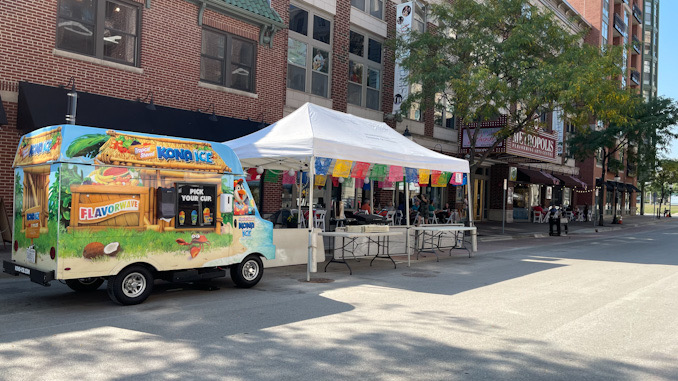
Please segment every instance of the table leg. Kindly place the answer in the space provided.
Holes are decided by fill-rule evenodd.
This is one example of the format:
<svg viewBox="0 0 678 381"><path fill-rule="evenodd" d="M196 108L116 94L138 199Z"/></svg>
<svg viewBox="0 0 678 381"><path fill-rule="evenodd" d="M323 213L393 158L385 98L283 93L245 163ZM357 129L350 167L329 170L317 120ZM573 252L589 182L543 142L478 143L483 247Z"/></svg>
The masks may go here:
<svg viewBox="0 0 678 381"><path fill-rule="evenodd" d="M333 253L331 258L326 264L324 270L326 273L328 265L333 262L338 263L342 263L346 265L349 270L349 275L352 275L352 270L350 266L345 259L345 249L346 245L345 240L346 237L342 237L342 257L341 261L336 259L335 257L334 248L333 249ZM352 244L355 240L357 238L352 238L350 243Z"/></svg>

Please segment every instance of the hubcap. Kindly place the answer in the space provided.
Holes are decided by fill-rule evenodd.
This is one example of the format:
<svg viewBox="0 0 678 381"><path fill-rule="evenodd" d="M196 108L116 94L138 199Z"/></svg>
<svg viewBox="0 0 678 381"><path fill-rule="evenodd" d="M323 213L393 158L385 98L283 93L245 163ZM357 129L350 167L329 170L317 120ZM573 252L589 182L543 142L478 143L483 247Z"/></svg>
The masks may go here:
<svg viewBox="0 0 678 381"><path fill-rule="evenodd" d="M253 260L248 260L243 266L242 270L242 274L245 279L249 281L254 280L257 276L259 272L259 267L257 262Z"/></svg>
<svg viewBox="0 0 678 381"><path fill-rule="evenodd" d="M128 274L123 280L122 285L122 290L126 296L131 297L136 297L142 294L146 287L146 280L144 276L139 273L136 272Z"/></svg>

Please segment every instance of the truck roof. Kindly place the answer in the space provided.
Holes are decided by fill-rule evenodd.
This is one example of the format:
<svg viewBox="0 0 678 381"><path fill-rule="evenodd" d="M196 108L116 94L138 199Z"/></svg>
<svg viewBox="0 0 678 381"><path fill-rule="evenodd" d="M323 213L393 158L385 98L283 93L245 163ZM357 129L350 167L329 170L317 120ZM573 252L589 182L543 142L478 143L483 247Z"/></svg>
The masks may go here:
<svg viewBox="0 0 678 381"><path fill-rule="evenodd" d="M17 167L55 163L68 163L142 167L215 173L243 174L243 169L237 156L232 149L222 143L159 135L72 125L56 125L42 128L22 136L15 157L13 166Z"/></svg>

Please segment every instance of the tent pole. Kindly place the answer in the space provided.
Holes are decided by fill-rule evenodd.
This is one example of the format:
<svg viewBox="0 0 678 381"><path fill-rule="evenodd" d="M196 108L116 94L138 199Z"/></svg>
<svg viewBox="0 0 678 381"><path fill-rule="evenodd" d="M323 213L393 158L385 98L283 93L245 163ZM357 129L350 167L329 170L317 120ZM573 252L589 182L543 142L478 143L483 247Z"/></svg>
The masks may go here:
<svg viewBox="0 0 678 381"><path fill-rule="evenodd" d="M374 214L374 210L373 195L374 192L373 191L375 188L374 180L371 179L370 184L370 203L369 205L370 207L368 211L369 214Z"/></svg>
<svg viewBox="0 0 678 381"><path fill-rule="evenodd" d="M473 221L473 214L472 216L473 208L471 192L470 175L468 175L467 178L467 185L466 183L467 190L467 194L468 214L469 225L470 227L474 226Z"/></svg>
<svg viewBox="0 0 678 381"><path fill-rule="evenodd" d="M408 258L408 267L410 267L410 260L411 252L410 254L409 235L410 216L409 197L409 184L404 176L403 180L405 192L405 201L406 231L406 235L405 239L406 251Z"/></svg>
<svg viewBox="0 0 678 381"><path fill-rule="evenodd" d="M297 207L298 212L297 221L297 226L298 230L301 226L301 224L303 217L303 215L301 211L302 201L301 203L302 198L303 182L302 183L303 175L302 168L300 167L298 174L299 181L298 184L299 184L297 190L298 188Z"/></svg>
<svg viewBox="0 0 678 381"><path fill-rule="evenodd" d="M309 196L308 204L309 208L308 225L309 230L308 247L307 279L308 282L310 282L310 278L311 268L313 260L313 196L314 180L315 158L316 157L312 156L310 161L309 170L309 190L308 194Z"/></svg>

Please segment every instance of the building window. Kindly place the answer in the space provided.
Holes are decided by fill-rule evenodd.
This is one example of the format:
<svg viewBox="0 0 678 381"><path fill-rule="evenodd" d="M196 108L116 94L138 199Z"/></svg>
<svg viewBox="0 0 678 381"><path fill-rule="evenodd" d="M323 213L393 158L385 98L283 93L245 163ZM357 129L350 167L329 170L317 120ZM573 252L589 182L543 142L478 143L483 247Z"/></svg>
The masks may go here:
<svg viewBox="0 0 678 381"><path fill-rule="evenodd" d="M121 1L101 0L60 0L58 8L56 43L57 48L81 54L134 66L138 66L140 9L140 5Z"/></svg>
<svg viewBox="0 0 678 381"><path fill-rule="evenodd" d="M331 44L331 21L326 18L290 4L290 31L288 41L288 66L287 87L298 91L307 92L324 97L329 97L330 58ZM314 20L311 25L308 20Z"/></svg>
<svg viewBox="0 0 678 381"><path fill-rule="evenodd" d="M351 5L356 8L364 12L368 12L370 15L379 19L383 19L383 14L384 0L351 0Z"/></svg>
<svg viewBox="0 0 678 381"><path fill-rule="evenodd" d="M253 41L222 32L218 32L213 30L203 29L202 33L201 76L202 81L208 82L243 91L254 92L255 68L256 45Z"/></svg>
<svg viewBox="0 0 678 381"><path fill-rule="evenodd" d="M349 49L350 55L349 66L348 103L376 110L380 110L381 100L381 76L383 71L382 62L382 42L375 40L357 32L350 31L350 42Z"/></svg>

